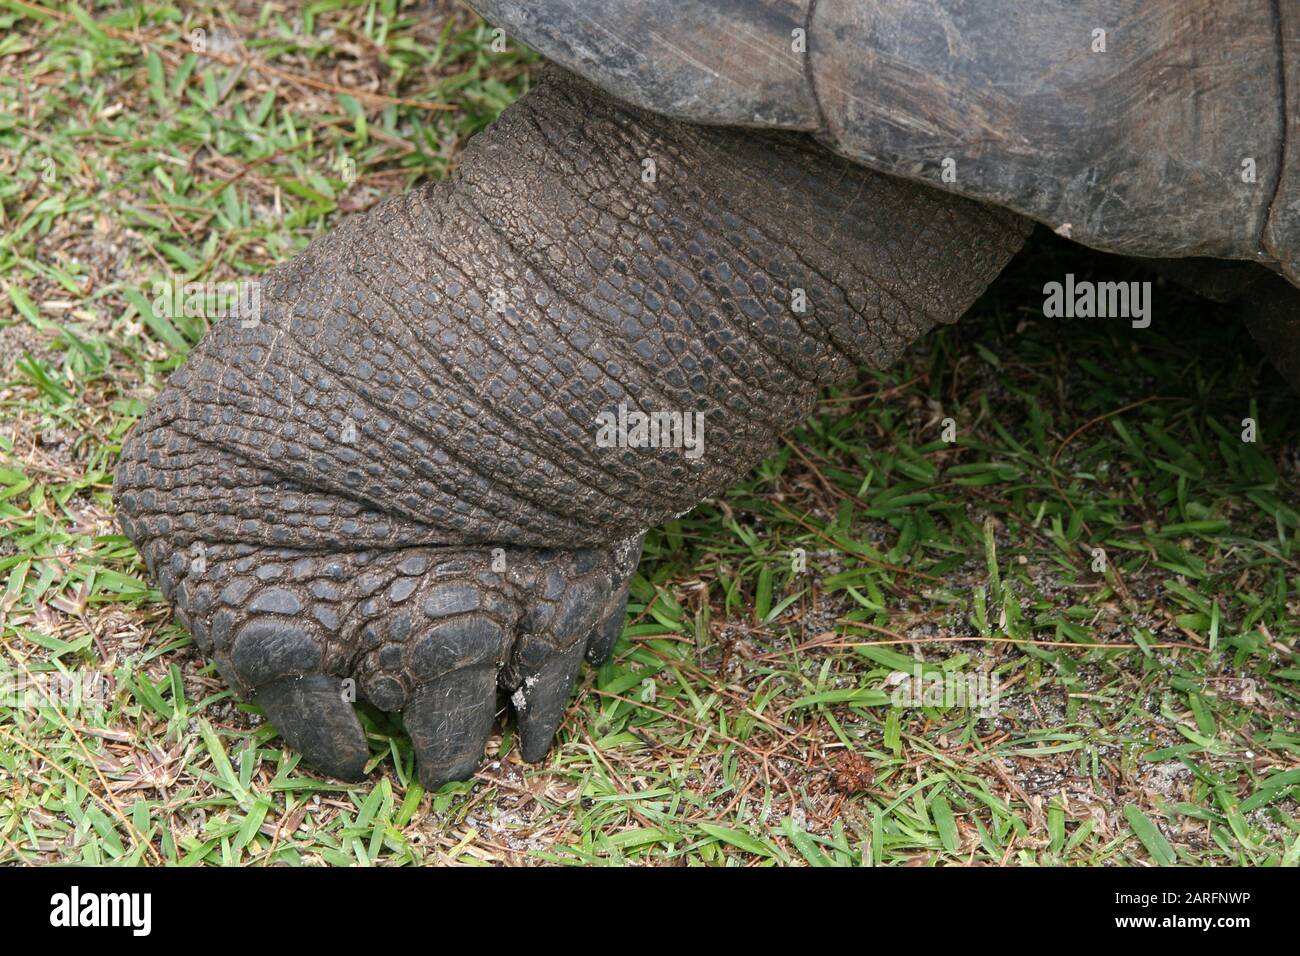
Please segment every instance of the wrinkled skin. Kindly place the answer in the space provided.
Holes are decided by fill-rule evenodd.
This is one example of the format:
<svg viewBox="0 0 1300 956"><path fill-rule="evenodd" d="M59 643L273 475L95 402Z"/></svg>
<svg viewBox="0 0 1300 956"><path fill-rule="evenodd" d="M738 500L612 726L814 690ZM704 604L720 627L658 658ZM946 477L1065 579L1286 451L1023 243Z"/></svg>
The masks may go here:
<svg viewBox="0 0 1300 956"><path fill-rule="evenodd" d="M882 366L935 324L956 321L1020 246L1029 224L1016 215L870 172L832 155L805 137L686 126L620 105L565 74L549 70L541 84L471 143L456 174L351 218L263 280L260 315L219 322L177 371L124 447L114 486L121 520L183 622L236 691L259 704L290 745L325 773L354 780L364 774L370 754L348 692L403 715L427 787L473 774L490 731L499 690L511 696L527 761L542 758L564 713L582 658L602 661L618 635L643 533L742 476L810 412L820 387L849 377L858 365ZM676 448L601 447L596 420L619 408L704 413L702 455Z"/></svg>

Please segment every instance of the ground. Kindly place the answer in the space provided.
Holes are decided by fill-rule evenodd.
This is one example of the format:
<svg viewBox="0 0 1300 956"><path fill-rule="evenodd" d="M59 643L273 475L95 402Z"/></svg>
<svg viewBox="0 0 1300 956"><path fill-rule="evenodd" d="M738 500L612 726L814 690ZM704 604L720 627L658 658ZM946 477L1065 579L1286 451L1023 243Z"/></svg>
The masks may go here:
<svg viewBox="0 0 1300 956"><path fill-rule="evenodd" d="M825 395L814 415L730 493L651 533L614 660L584 674L554 752L540 766L522 765L505 713L478 777L428 795L414 779L412 753L393 718L364 712L376 759L365 784L338 784L307 771L253 708L236 700L192 646L112 520L110 476L122 438L204 326L154 313L153 282L248 277L288 258L345 214L454 166L460 146L530 84L539 62L455 4L392 1L35 4L0 0L0 741L0 863L101 862L208 864L615 863L678 864L1300 864L1300 569L1297 545L1300 427L1296 401L1231 311L1192 297L1129 263L1041 234L961 323L919 343L900 366ZM1153 325L1044 318L1042 285L1068 273L1104 280L1153 280ZM967 681L924 707L890 703L913 667ZM1001 692L986 716L955 690L991 688Z"/></svg>

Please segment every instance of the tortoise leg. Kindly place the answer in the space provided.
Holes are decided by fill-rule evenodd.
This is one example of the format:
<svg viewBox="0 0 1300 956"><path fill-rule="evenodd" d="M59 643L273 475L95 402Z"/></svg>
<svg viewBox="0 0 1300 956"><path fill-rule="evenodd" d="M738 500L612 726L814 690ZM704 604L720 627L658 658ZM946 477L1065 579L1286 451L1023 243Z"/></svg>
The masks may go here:
<svg viewBox="0 0 1300 956"><path fill-rule="evenodd" d="M1300 290L1279 276L1269 275L1251 286L1243 298L1242 304L1245 320L1253 336L1291 387L1300 393Z"/></svg>
<svg viewBox="0 0 1300 956"><path fill-rule="evenodd" d="M1168 259L1133 257L1135 261L1187 289L1220 304L1236 304L1250 332L1274 365L1293 389L1300 391L1300 290L1274 272L1256 263L1202 258Z"/></svg>
<svg viewBox="0 0 1300 956"><path fill-rule="evenodd" d="M645 530L681 514L744 474L813 409L820 387L891 361L932 326L957 320L1020 246L1030 225L1019 216L871 172L835 156L807 137L690 127L627 108L572 79L551 73L472 143L455 174L350 218L262 280L259 314L215 323L124 444L114 486L122 529L136 542L181 620L239 693L258 701L289 743L329 773L355 777L369 760L342 693L402 714L427 786L467 776L479 763L502 689L515 704L524 758L540 759L559 724L581 660L604 660L619 632L628 581Z"/></svg>

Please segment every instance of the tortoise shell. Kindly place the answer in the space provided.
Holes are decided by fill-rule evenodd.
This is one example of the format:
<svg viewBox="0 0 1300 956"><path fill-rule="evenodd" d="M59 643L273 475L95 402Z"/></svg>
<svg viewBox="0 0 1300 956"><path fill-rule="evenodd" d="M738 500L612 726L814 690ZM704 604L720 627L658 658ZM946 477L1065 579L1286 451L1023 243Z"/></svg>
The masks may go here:
<svg viewBox="0 0 1300 956"><path fill-rule="evenodd" d="M482 15L519 40L622 100L684 121L808 131L830 149L867 166L1015 210L1091 247L1130 255L1173 258L1196 256L1246 260L1266 265L1300 285L1300 4L1268 0L793 0L469 0Z"/></svg>

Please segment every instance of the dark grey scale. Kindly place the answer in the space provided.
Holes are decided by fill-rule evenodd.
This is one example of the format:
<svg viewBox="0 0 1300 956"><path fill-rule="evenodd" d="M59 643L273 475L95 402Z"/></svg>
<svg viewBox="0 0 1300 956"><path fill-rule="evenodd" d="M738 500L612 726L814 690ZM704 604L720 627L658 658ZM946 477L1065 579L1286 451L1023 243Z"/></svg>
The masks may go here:
<svg viewBox="0 0 1300 956"><path fill-rule="evenodd" d="M255 689L281 678L303 676L318 670L322 658L319 639L304 622L276 617L253 617L238 630L229 654L235 670L246 686Z"/></svg>
<svg viewBox="0 0 1300 956"><path fill-rule="evenodd" d="M177 578L175 573L168 565L163 565L155 572L159 585L160 590L165 598L170 600L174 594L177 582Z"/></svg>
<svg viewBox="0 0 1300 956"><path fill-rule="evenodd" d="M426 590L421 599L420 606L426 616L431 619L436 620L446 616L473 611L479 608L481 600L481 589L472 583L455 581L436 585Z"/></svg>
<svg viewBox="0 0 1300 956"><path fill-rule="evenodd" d="M324 578L317 578L308 583L308 590L312 597L322 601L337 601L340 596L340 587L334 582Z"/></svg>
<svg viewBox="0 0 1300 956"><path fill-rule="evenodd" d="M327 603L313 602L311 610L312 617L329 633L337 632L340 624L340 615L337 606Z"/></svg>
<svg viewBox="0 0 1300 956"><path fill-rule="evenodd" d="M397 609L385 617L386 634L389 641L399 643L405 642L413 631L418 614L412 607L408 606Z"/></svg>
<svg viewBox="0 0 1300 956"><path fill-rule="evenodd" d="M210 622L210 613L213 603L213 593L211 587L204 585L194 586L188 581L184 581L177 587L176 604L178 620L188 607L188 610L183 620L184 626L191 632L196 644L202 652L207 653L212 650L213 644Z"/></svg>
<svg viewBox="0 0 1300 956"><path fill-rule="evenodd" d="M291 589L282 587L274 587L259 591L247 605L247 611L254 613L263 613L288 616L298 615L304 608L303 600Z"/></svg>
<svg viewBox="0 0 1300 956"><path fill-rule="evenodd" d="M416 553L402 560L397 566L400 573L410 576L415 576L422 575L427 569L429 565L429 559L427 555Z"/></svg>
<svg viewBox="0 0 1300 956"><path fill-rule="evenodd" d="M401 673L403 666L403 652L402 643L385 644L377 653L378 669L391 673Z"/></svg>
<svg viewBox="0 0 1300 956"><path fill-rule="evenodd" d="M364 655L371 653L383 645L387 639L387 629L383 618L367 621L357 629L356 622L353 622L353 630L358 632L357 645L358 653Z"/></svg>
<svg viewBox="0 0 1300 956"><path fill-rule="evenodd" d="M355 580L355 592L362 597L370 597L378 592L387 585L391 577L382 570L370 570L359 575Z"/></svg>
<svg viewBox="0 0 1300 956"><path fill-rule="evenodd" d="M464 574L468 570L468 566L463 561L457 560L442 560L434 567L433 574L434 578L452 577Z"/></svg>
<svg viewBox="0 0 1300 956"><path fill-rule="evenodd" d="M412 577L403 577L393 583L386 592L390 603L399 604L407 600L419 586L419 580Z"/></svg>
<svg viewBox="0 0 1300 956"><path fill-rule="evenodd" d="M556 615L550 626L551 633L555 636L557 646L567 639L585 644L585 641L577 641L577 636L585 638L596 624L601 609L608 599L613 583L607 575L599 576L593 574L569 584L556 603Z"/></svg>
<svg viewBox="0 0 1300 956"><path fill-rule="evenodd" d="M236 612L227 608L222 608L213 614L210 627L210 638L215 651L221 653L228 653L236 621Z"/></svg>
<svg viewBox="0 0 1300 956"><path fill-rule="evenodd" d="M528 634L546 633L550 628L557 612L557 605L555 601L538 598L530 606L521 624Z"/></svg>
<svg viewBox="0 0 1300 956"><path fill-rule="evenodd" d="M506 632L501 624L484 614L470 613L422 627L417 635L405 645L405 667L417 681L435 679L465 667L490 666L495 680L495 670L509 650Z"/></svg>
<svg viewBox="0 0 1300 956"><path fill-rule="evenodd" d="M230 580L221 591L218 598L221 603L233 607L242 607L256 585L255 579L241 576Z"/></svg>
<svg viewBox="0 0 1300 956"><path fill-rule="evenodd" d="M567 581L565 575L558 570L551 570L545 576L542 587L541 596L544 600L551 601L557 600L564 594L567 587Z"/></svg>
<svg viewBox="0 0 1300 956"><path fill-rule="evenodd" d="M216 600L215 590L210 584L200 583L193 587L192 593L187 586L187 598L183 603L189 603L198 618L205 618L213 608Z"/></svg>
<svg viewBox="0 0 1300 956"><path fill-rule="evenodd" d="M264 582L277 580L285 575L285 569L283 565L276 563L268 563L260 566L255 570L255 575L258 580Z"/></svg>
<svg viewBox="0 0 1300 956"><path fill-rule="evenodd" d="M482 610L494 619L504 621L513 621L519 614L518 607L521 600L519 595L526 592L509 591L502 589L498 589L498 585L488 585L481 590Z"/></svg>
<svg viewBox="0 0 1300 956"><path fill-rule="evenodd" d="M406 689L401 679L382 673L366 675L362 682L361 691L365 698L382 710L390 712L400 711L406 705L407 695Z"/></svg>

